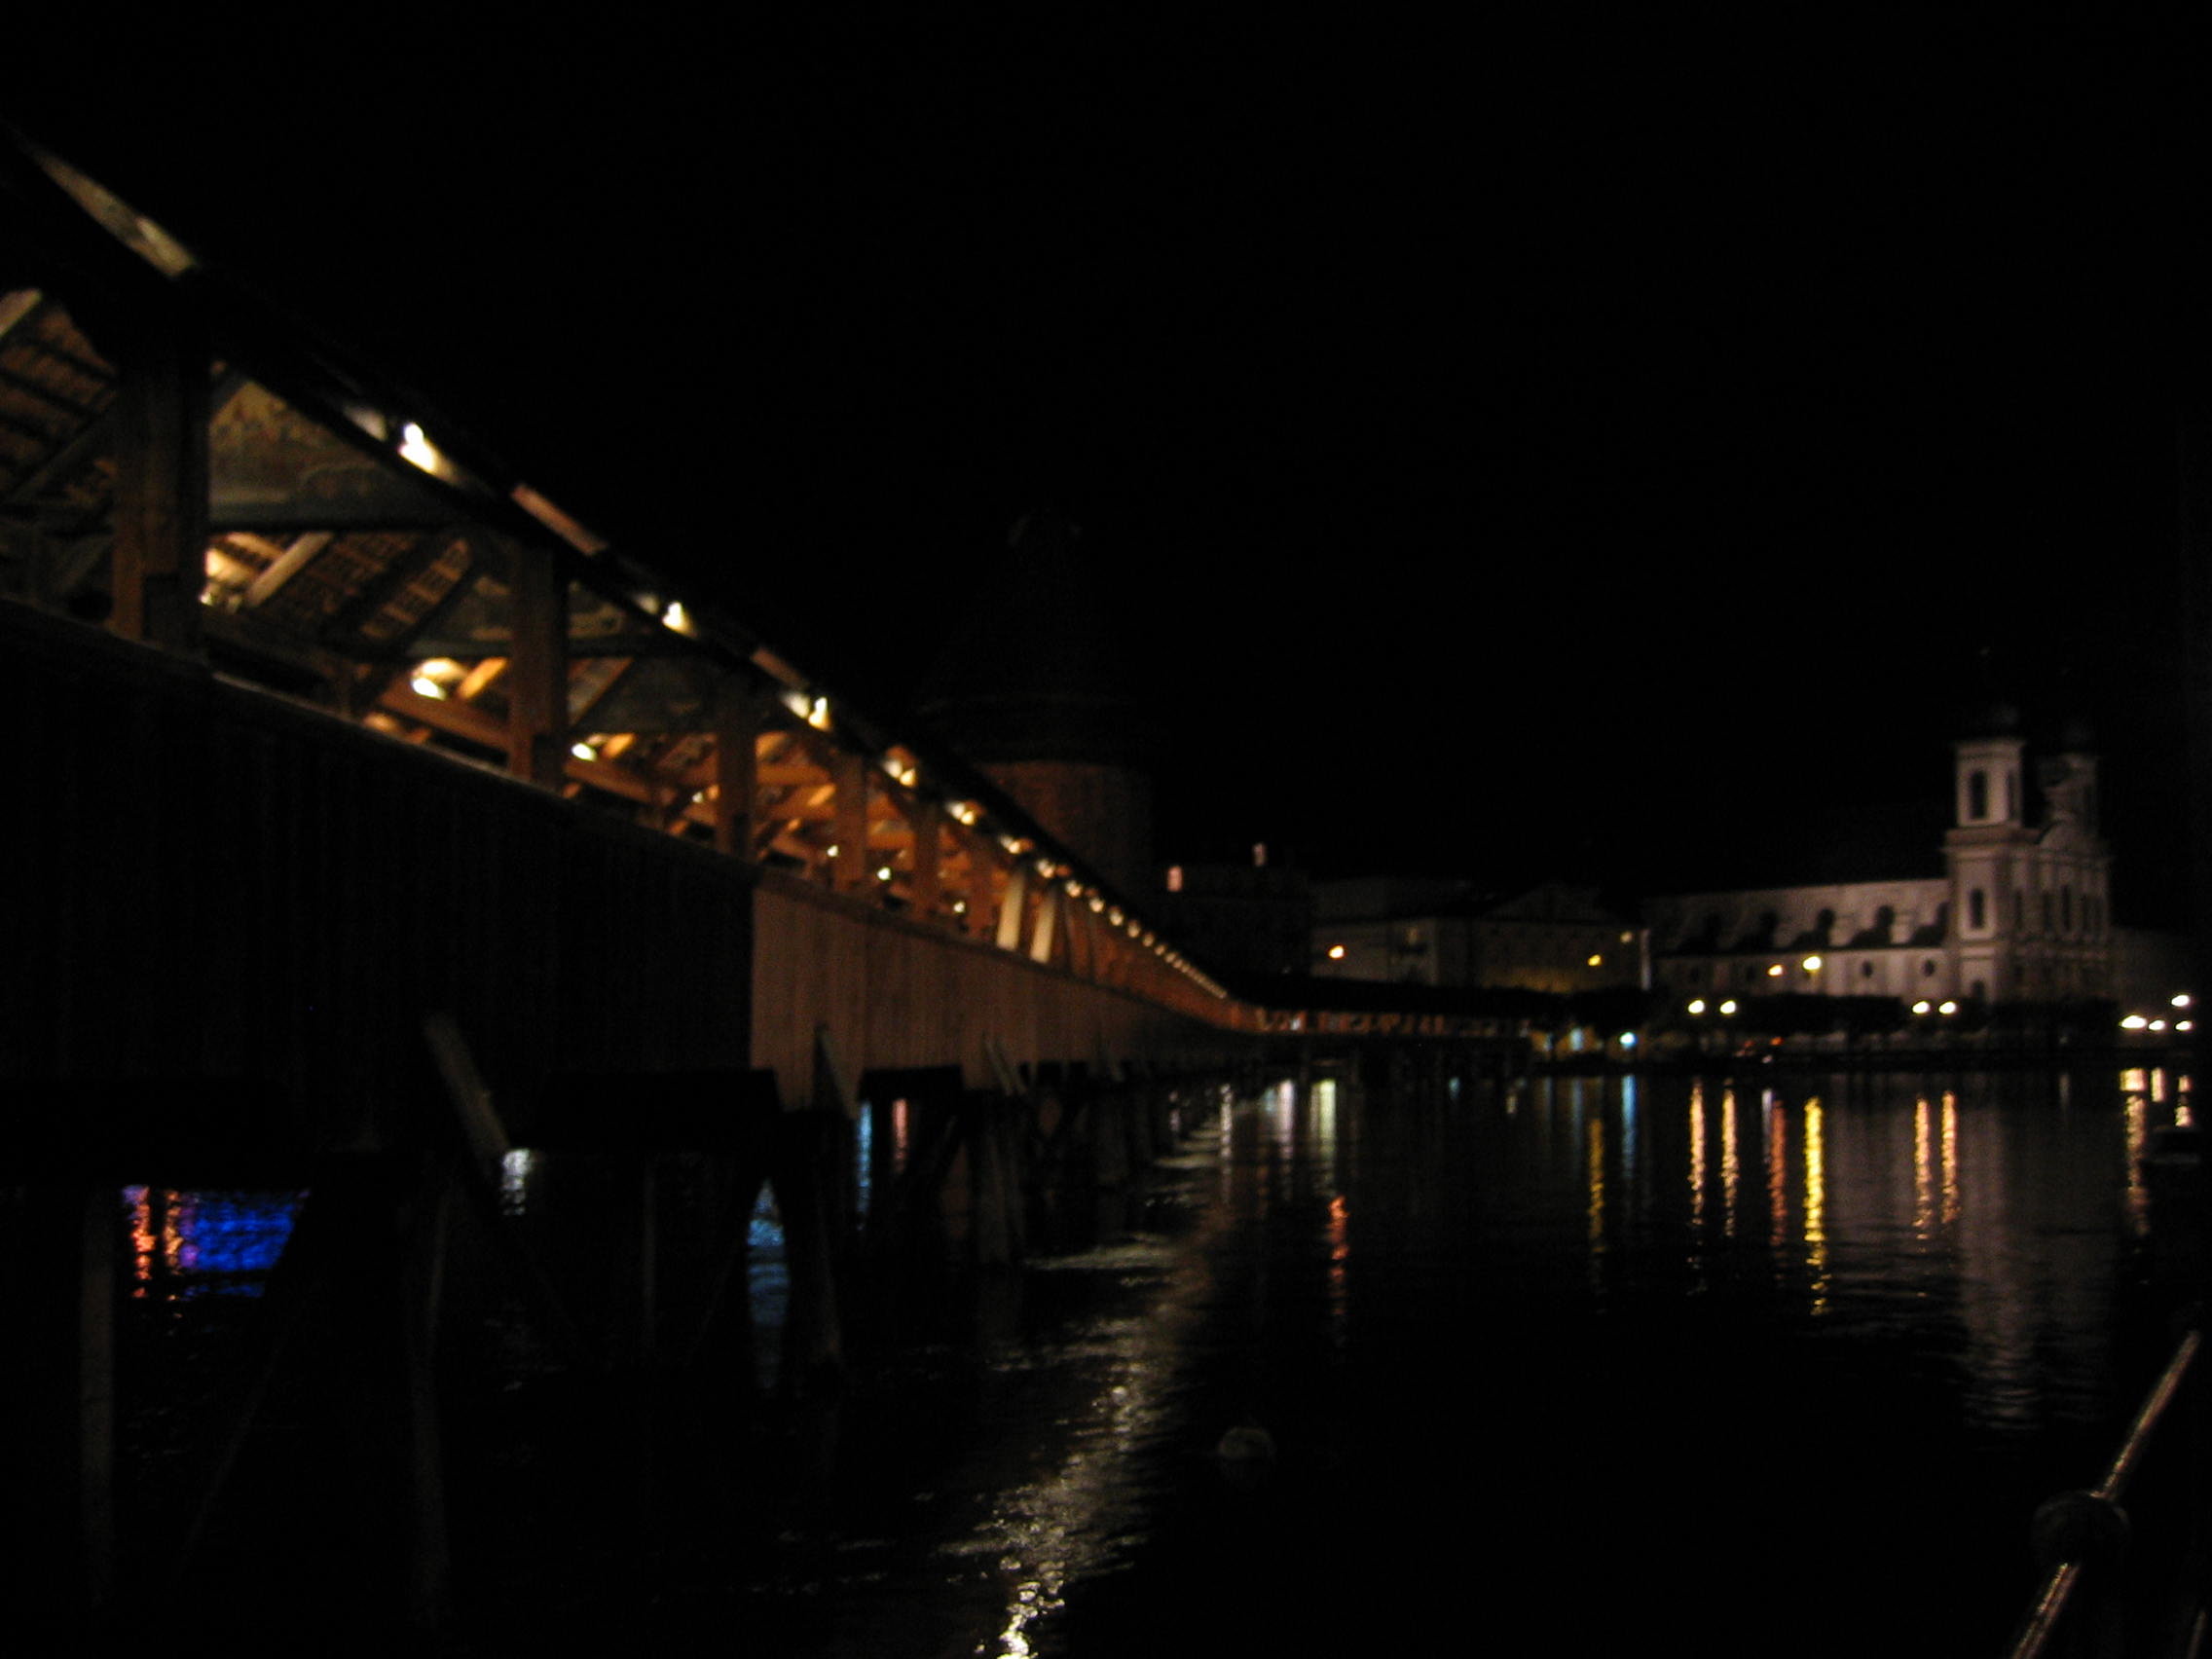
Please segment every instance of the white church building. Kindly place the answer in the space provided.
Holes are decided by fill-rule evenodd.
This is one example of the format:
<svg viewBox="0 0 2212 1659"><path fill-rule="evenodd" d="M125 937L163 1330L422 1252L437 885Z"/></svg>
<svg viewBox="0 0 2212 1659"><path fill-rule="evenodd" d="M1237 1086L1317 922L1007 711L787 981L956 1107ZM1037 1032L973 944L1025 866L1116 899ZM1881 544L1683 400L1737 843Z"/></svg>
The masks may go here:
<svg viewBox="0 0 2212 1659"><path fill-rule="evenodd" d="M1954 745L1952 821L1938 848L1930 847L1917 862L1941 873L1901 873L1898 878L1662 896L1646 902L1655 988L1688 997L1803 993L2000 1002L2115 995L2115 945L2109 906L2110 851L2099 834L2097 766L2085 733L2076 726L2061 737L2057 754L2037 762L2030 790L2024 739L2011 734L1973 737Z"/></svg>

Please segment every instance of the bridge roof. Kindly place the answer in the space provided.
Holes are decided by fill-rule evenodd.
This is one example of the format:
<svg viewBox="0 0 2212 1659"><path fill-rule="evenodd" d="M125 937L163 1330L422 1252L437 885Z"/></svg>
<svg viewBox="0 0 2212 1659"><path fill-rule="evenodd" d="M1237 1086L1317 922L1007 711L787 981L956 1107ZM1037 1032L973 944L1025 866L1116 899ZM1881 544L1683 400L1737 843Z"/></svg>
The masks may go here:
<svg viewBox="0 0 2212 1659"><path fill-rule="evenodd" d="M1123 940L1221 996L1071 849L1058 844L957 753L924 730L897 730L822 675L805 646L766 618L735 615L669 574L682 561L614 542L560 506L560 484L516 476L493 443L444 415L435 399L274 305L60 159L0 130L0 593L42 608L102 622L118 605L117 524L135 511L126 455L146 442L147 404L126 386L151 329L201 343L189 422L204 427L179 450L204 471L203 572L190 645L214 670L357 719L397 739L491 765L510 757L521 697L522 561L550 561L565 625L558 668L566 702L550 719L566 755L555 788L680 838L714 842L729 723L716 709L738 686L755 747L746 855L830 880L858 823L870 881L839 883L891 906L961 909L1023 872L1028 888L1062 888ZM916 869L917 825L944 817L942 869ZM837 797L857 788L866 798L857 813Z"/></svg>

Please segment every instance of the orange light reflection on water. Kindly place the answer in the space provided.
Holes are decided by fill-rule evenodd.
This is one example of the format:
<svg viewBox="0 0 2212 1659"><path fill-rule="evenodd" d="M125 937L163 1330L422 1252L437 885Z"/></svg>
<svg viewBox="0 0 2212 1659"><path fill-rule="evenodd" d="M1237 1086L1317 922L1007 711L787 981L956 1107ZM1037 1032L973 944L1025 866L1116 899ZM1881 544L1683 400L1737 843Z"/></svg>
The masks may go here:
<svg viewBox="0 0 2212 1659"><path fill-rule="evenodd" d="M1804 1107L1804 1236L1810 1279L1811 1310L1816 1314L1825 1311L1827 1304L1827 1242L1825 1231L1825 1200L1824 1118L1821 1100L1816 1096L1809 1098Z"/></svg>

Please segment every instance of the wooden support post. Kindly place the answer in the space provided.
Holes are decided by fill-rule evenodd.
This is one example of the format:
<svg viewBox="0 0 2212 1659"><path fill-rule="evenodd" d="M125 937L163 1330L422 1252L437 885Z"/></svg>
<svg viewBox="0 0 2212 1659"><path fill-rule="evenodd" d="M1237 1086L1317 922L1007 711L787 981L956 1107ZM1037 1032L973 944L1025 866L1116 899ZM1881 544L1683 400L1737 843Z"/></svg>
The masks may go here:
<svg viewBox="0 0 2212 1659"><path fill-rule="evenodd" d="M1055 926L1063 897L1062 890L1057 883L1048 879L1040 883L1038 898L1028 953L1032 961L1041 964L1048 964L1052 960L1055 939Z"/></svg>
<svg viewBox="0 0 2212 1659"><path fill-rule="evenodd" d="M832 807L837 858L831 862L831 886L836 892L851 893L866 891L873 882L867 843L866 782L867 761L860 755L839 749L827 758L834 789Z"/></svg>
<svg viewBox="0 0 2212 1659"><path fill-rule="evenodd" d="M113 557L113 632L173 651L196 655L200 646L207 520L209 349L204 332L178 308L136 317L101 341L119 359Z"/></svg>
<svg viewBox="0 0 2212 1659"><path fill-rule="evenodd" d="M512 645L509 666L508 763L510 772L549 790L559 790L564 783L568 745L566 584L556 556L544 549L518 543L511 550L510 579Z"/></svg>
<svg viewBox="0 0 2212 1659"><path fill-rule="evenodd" d="M773 1180L778 1207L784 1222L790 1291L781 1383L786 1394L802 1395L834 1386L842 1372L841 1332L835 1289L834 1239L826 1189L841 1121L827 1112L788 1113L780 1122Z"/></svg>
<svg viewBox="0 0 2212 1659"><path fill-rule="evenodd" d="M942 813L934 801L917 798L910 822L913 839L909 887L910 911L918 920L929 921L935 920L940 904L940 864L942 839Z"/></svg>
<svg viewBox="0 0 2212 1659"><path fill-rule="evenodd" d="M756 793L758 713L751 687L740 675L723 680L717 689L714 714L715 774L714 835L716 850L735 857L751 859Z"/></svg>
<svg viewBox="0 0 2212 1659"><path fill-rule="evenodd" d="M1030 867L1025 861L1017 859L1009 870L1005 892L999 907L996 941L1000 949L1014 951L1020 949Z"/></svg>
<svg viewBox="0 0 2212 1659"><path fill-rule="evenodd" d="M975 833L969 837L969 878L967 890L969 932L976 938L987 940L994 937L1000 918L994 879L1001 854L995 842L986 834Z"/></svg>

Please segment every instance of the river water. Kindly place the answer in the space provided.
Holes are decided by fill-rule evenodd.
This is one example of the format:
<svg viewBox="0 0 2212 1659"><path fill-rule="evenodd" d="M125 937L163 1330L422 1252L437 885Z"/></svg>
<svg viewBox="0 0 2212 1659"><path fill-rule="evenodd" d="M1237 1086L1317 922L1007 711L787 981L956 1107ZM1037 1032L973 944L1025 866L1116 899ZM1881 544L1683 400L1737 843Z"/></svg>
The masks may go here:
<svg viewBox="0 0 2212 1659"><path fill-rule="evenodd" d="M701 1407L541 1412L542 1438L621 1417L614 1462L649 1442L671 1498L583 1480L511 1423L488 1422L501 1525L568 1503L567 1519L461 1562L484 1591L462 1631L468 1651L535 1650L549 1630L593 1622L672 1650L708 1641L793 1659L998 1659L1312 1650L1612 1653L1664 1641L1710 1654L1997 1653L2028 1592L2027 1515L2052 1490L2090 1483L2163 1349L2165 1305L2140 1158L2152 1130L2188 1112L2180 1079L2148 1071L2069 1077L1551 1078L1419 1098L1366 1094L1325 1079L1194 1104L1180 1144L1142 1190L1064 1206L1024 1267L982 1273L917 1259L888 1267L850 1309L851 1378L841 1399L788 1420ZM773 1226L754 1266L756 1322L780 1316ZM1272 1445L1272 1457L1222 1457L1228 1446Z"/></svg>
<svg viewBox="0 0 2212 1659"><path fill-rule="evenodd" d="M1701 1653L1996 1653L2028 1594L2027 1515L2052 1490L2091 1482L2164 1343L2139 1157L2150 1129L2187 1112L2177 1079L2144 1072L2095 1077L1774 1079L1772 1087L1681 1079L1547 1079L1456 1099L1368 1098L1325 1081L1210 1108L1145 1196L1087 1244L893 1321L842 1412L833 1501L728 1608L793 1655L1112 1655L1346 1644L1385 1651L1502 1643L1508 1651L1616 1653L1629 1644L1686 1641ZM1256 1479L1215 1454L1228 1430L1263 1427L1275 1454Z"/></svg>

